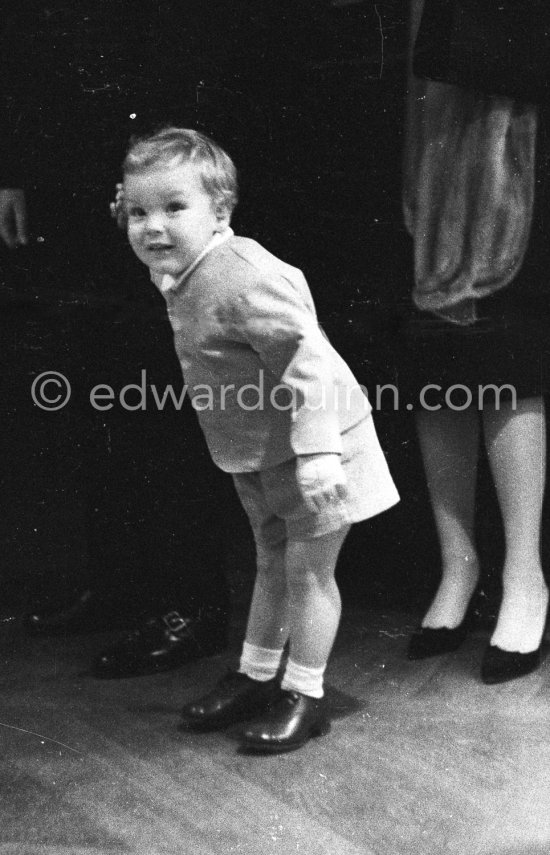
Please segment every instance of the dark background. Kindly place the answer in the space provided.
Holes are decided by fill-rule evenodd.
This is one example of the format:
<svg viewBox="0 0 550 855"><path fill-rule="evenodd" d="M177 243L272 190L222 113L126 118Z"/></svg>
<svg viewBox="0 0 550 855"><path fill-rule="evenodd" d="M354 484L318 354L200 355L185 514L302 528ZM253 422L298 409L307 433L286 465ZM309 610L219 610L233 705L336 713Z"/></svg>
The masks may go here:
<svg viewBox="0 0 550 855"><path fill-rule="evenodd" d="M215 127L218 140L230 151L240 170L242 191L233 226L304 271L312 289L322 323L333 342L374 397L376 384L398 383L407 366L399 331L411 290L411 244L403 228L400 197L407 40L407 8L403 0L378 0L339 6L316 0L293 2L244 2L231 5L231 15L214 17L209 44L188 44L188 88L182 95L196 110L197 124L205 130ZM3 252L0 290L3 367L3 511L1 516L3 613L10 614L43 600L61 598L86 583L89 531L84 510L80 443L90 441L82 428L86 392L103 377L86 362L85 336L79 356L84 371L67 411L46 414L31 404L30 387L39 367L62 371L76 359L64 346L62 310L55 307L56 279L48 279L48 262L40 263L30 278L24 250L16 256ZM352 529L338 571L345 602L419 611L426 605L438 577L438 550L411 413L404 399L394 412L390 395L375 414L376 426L403 501L394 510ZM135 335L142 340L142 365L152 370L159 388L177 374L164 310L121 236L115 248L117 265L122 257L132 283L130 298L121 311L135 313ZM480 544L485 573L479 611L488 616L494 610L501 553L500 522L486 467L481 466L479 500ZM226 492L226 481L212 500L219 503L227 526L227 552L235 596L248 587L253 575L252 546L243 513ZM110 554L119 549L118 526L154 525L154 520L137 520L131 498L120 487L125 475L120 469L95 473L105 481L112 528L107 527L103 549ZM110 226L106 206L117 174L106 172L105 205L85 227L92 240ZM113 322L101 303L75 294L74 302L84 301L88 328ZM118 414L119 419L139 419L155 444L158 415ZM120 365L118 387L139 382L140 364ZM102 143L96 126L85 118L75 134ZM157 477L152 473L150 490L164 490L161 465ZM169 460L170 449L162 439L158 460ZM191 432L189 440L203 454L200 437ZM135 558L127 551L116 559L129 565ZM127 36L113 28L113 43ZM127 464L140 466L128 448ZM163 115L162 96L157 104L159 121ZM239 62L226 61L232 50ZM167 54L166 63L181 61Z"/></svg>

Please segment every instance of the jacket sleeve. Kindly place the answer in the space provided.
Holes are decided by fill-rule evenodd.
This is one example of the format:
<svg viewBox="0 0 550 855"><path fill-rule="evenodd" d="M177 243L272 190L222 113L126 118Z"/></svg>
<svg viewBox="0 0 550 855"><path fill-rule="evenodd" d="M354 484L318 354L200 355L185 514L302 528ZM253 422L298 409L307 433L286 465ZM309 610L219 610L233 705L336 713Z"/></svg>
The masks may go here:
<svg viewBox="0 0 550 855"><path fill-rule="evenodd" d="M335 367L335 353L318 325L315 315L304 301L302 295L288 282L282 278L273 277L241 292L235 306L235 326L243 340L258 354L259 360L275 381L285 387L290 398L286 405L291 413L291 446L296 455L319 453L341 453L342 449L338 413L338 388Z"/></svg>

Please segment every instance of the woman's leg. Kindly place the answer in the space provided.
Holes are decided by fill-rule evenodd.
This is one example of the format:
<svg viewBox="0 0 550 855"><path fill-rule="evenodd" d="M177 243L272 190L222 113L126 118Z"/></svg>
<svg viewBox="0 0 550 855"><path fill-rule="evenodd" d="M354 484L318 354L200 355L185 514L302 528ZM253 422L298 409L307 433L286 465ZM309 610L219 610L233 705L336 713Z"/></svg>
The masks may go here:
<svg viewBox="0 0 550 855"><path fill-rule="evenodd" d="M479 579L479 564L474 541L474 515L476 482L479 447L479 413L473 410L457 411L444 409L436 411L419 411L416 421L420 444L441 550L442 576L437 593L422 622L422 627L453 629L461 623Z"/></svg>
<svg viewBox="0 0 550 855"><path fill-rule="evenodd" d="M542 571L540 552L540 534L546 458L545 413L542 397L518 400L516 410L507 402L501 409L483 413L485 439L502 515L505 535L506 554L503 572L503 596L496 627L490 643L507 651L527 653L539 648L544 630L548 601L548 591Z"/></svg>

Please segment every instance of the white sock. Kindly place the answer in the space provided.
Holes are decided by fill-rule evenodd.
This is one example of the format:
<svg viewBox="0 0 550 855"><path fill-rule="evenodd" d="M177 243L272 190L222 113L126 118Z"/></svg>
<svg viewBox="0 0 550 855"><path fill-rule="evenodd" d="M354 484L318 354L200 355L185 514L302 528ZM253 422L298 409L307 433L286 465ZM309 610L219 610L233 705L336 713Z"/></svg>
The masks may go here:
<svg viewBox="0 0 550 855"><path fill-rule="evenodd" d="M265 682L275 677L279 668L283 651L282 649L276 650L265 648L244 641L238 672L244 673L252 679Z"/></svg>
<svg viewBox="0 0 550 855"><path fill-rule="evenodd" d="M323 683L323 678L325 667L317 668L312 668L298 664L289 657L281 686L282 690L292 690L311 697L320 698L324 696Z"/></svg>

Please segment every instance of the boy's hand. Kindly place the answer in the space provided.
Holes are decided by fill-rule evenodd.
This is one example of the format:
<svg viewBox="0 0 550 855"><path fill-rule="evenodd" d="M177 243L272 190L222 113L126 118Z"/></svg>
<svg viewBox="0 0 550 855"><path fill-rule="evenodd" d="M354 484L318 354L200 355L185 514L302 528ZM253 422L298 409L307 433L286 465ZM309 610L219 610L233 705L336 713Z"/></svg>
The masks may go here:
<svg viewBox="0 0 550 855"><path fill-rule="evenodd" d="M297 456L297 478L299 489L306 504L311 511L316 512L347 497L347 479L341 465L340 455L333 453L316 454Z"/></svg>
<svg viewBox="0 0 550 855"><path fill-rule="evenodd" d="M115 185L116 191L115 201L111 202L109 206L112 218L116 220L118 226L124 230L126 227L126 214L124 210L124 192L122 183L118 183Z"/></svg>

